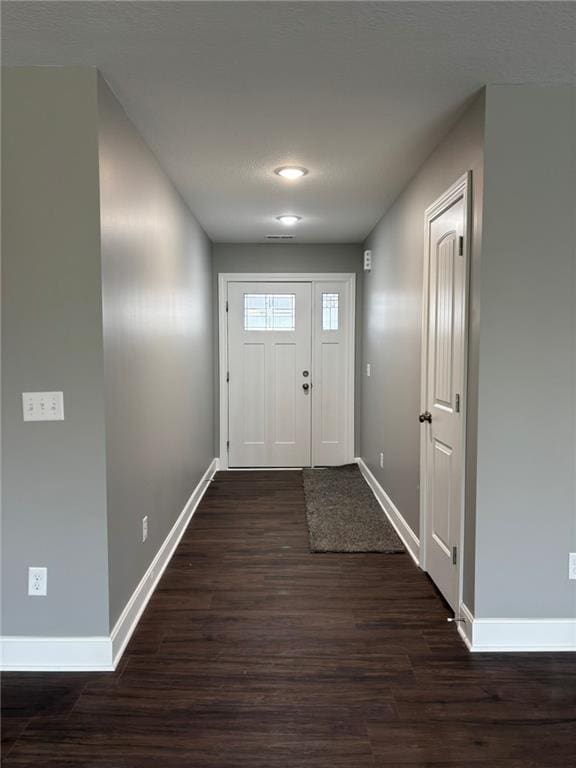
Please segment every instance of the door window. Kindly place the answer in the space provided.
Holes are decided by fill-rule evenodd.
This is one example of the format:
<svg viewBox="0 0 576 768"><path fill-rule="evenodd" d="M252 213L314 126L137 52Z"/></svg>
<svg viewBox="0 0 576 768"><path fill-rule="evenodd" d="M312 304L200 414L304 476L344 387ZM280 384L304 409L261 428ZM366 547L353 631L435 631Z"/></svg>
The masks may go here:
<svg viewBox="0 0 576 768"><path fill-rule="evenodd" d="M339 324L339 293L322 293L322 331L334 331L338 330Z"/></svg>
<svg viewBox="0 0 576 768"><path fill-rule="evenodd" d="M249 331L295 331L295 294L244 294L244 330Z"/></svg>

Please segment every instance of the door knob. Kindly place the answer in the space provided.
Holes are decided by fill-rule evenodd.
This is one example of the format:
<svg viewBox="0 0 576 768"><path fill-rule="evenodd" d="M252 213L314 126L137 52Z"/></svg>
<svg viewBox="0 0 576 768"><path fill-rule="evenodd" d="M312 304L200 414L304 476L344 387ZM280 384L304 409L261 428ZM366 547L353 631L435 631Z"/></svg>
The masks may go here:
<svg viewBox="0 0 576 768"><path fill-rule="evenodd" d="M424 413L420 414L419 419L420 423L422 423L426 422L431 423L432 421L432 416L430 412L426 411Z"/></svg>
<svg viewBox="0 0 576 768"><path fill-rule="evenodd" d="M308 383L304 383L302 386L302 389L306 392L310 389L310 385Z"/></svg>

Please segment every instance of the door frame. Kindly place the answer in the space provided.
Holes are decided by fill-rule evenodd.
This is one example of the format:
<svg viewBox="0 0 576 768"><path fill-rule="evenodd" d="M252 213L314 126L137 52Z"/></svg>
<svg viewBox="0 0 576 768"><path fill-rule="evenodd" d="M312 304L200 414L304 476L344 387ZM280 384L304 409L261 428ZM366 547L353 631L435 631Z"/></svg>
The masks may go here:
<svg viewBox="0 0 576 768"><path fill-rule="evenodd" d="M465 261L463 309L464 316L463 363L463 373L462 414L460 436L462 455L462 466L460 496L461 501L457 565L458 584L455 614L459 616L463 595L465 502L466 502L466 450L468 391L468 354L470 267L472 223L472 170L465 173L425 210L424 223L424 249L422 317L421 375L420 413L427 409L428 389L429 302L430 260L431 255L430 242L430 231L432 222L459 199L463 199L464 209L464 232L463 257ZM427 572L426 550L428 527L428 473L427 428L421 429L420 443L420 567Z"/></svg>
<svg viewBox="0 0 576 768"><path fill-rule="evenodd" d="M218 374L219 386L219 465L221 470L229 470L227 445L229 424L228 415L228 392L226 376L228 368L228 334L226 305L229 282L308 282L312 284L319 282L340 282L347 285L349 298L348 311L348 320L350 332L347 366L349 401L346 405L346 445L347 459L350 463L354 461L355 401L355 345L356 339L355 316L356 294L356 273L218 273L218 334L219 352L218 356L219 368ZM316 366L314 341L316 336L317 314L314 310L315 306L314 290L312 290L312 365L311 372L313 377ZM311 436L313 452L314 432ZM244 471L252 471L249 467Z"/></svg>

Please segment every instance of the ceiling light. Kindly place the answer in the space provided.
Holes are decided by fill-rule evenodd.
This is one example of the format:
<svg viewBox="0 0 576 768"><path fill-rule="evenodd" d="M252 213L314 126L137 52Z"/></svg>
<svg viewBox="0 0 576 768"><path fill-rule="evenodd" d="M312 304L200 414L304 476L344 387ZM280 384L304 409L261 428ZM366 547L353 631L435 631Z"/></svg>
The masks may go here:
<svg viewBox="0 0 576 768"><path fill-rule="evenodd" d="M284 215L276 217L278 221L285 225L290 226L295 224L301 220L301 217L293 215Z"/></svg>
<svg viewBox="0 0 576 768"><path fill-rule="evenodd" d="M290 180L294 180L300 178L308 173L308 171L306 168L300 167L287 166L278 168L274 171L277 175Z"/></svg>

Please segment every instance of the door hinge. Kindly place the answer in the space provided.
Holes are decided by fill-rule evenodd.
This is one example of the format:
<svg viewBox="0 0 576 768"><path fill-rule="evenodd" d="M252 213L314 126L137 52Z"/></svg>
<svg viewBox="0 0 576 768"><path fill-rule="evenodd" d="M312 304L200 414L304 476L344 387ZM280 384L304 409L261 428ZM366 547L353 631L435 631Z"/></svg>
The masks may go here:
<svg viewBox="0 0 576 768"><path fill-rule="evenodd" d="M228 312L229 310L229 304L228 300L226 300L225 311Z"/></svg>
<svg viewBox="0 0 576 768"><path fill-rule="evenodd" d="M227 446L227 450L229 451L230 446L230 442L228 439L226 446Z"/></svg>
<svg viewBox="0 0 576 768"><path fill-rule="evenodd" d="M452 548L452 564L455 565L457 564L457 548L458 547L454 546Z"/></svg>
<svg viewBox="0 0 576 768"><path fill-rule="evenodd" d="M458 243L458 255L463 256L464 252L464 238L463 236L459 236Z"/></svg>
<svg viewBox="0 0 576 768"><path fill-rule="evenodd" d="M229 382L230 378L230 376L229 372L227 372L226 377L226 382Z"/></svg>
<svg viewBox="0 0 576 768"><path fill-rule="evenodd" d="M458 413L460 412L460 394L456 394L455 397L455 412Z"/></svg>

